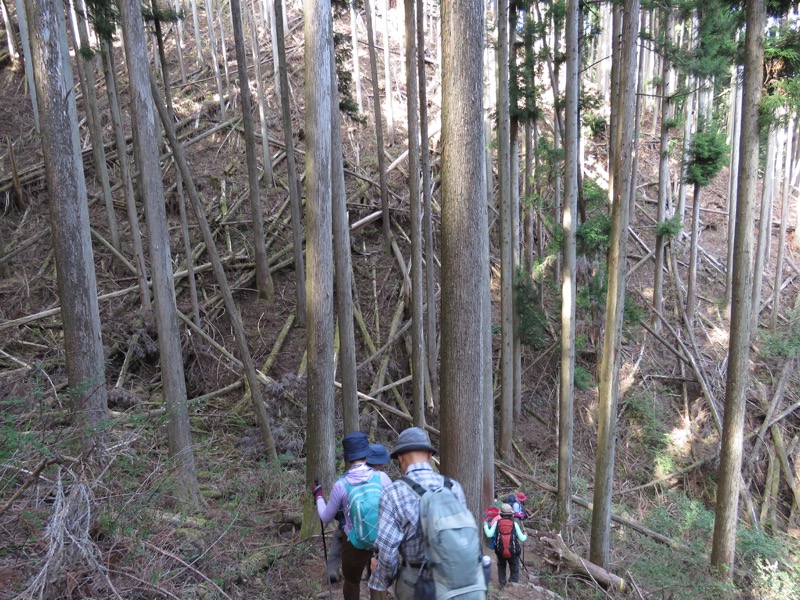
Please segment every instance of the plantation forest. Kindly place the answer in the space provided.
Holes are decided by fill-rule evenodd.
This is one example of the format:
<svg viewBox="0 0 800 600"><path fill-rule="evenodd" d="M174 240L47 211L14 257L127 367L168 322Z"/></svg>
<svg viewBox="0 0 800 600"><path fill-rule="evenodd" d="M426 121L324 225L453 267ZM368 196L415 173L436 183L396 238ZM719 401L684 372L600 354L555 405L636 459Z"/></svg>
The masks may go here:
<svg viewBox="0 0 800 600"><path fill-rule="evenodd" d="M330 585L325 565L335 525L321 529L311 488L319 481L327 494L344 469L342 437L357 430L393 451L399 433L411 425L425 429L437 449L433 468L459 482L478 524L492 502L525 492L521 582L489 588L488 599L800 599L800 4L771 0L0 0L0 599L344 599L341 581ZM386 468L392 481L403 476L396 461Z"/></svg>

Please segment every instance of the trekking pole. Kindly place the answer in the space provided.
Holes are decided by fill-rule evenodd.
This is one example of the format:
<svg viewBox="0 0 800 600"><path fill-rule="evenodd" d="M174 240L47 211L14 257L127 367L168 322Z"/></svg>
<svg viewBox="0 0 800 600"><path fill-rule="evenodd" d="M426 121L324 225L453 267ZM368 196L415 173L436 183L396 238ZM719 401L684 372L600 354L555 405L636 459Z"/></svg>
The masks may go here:
<svg viewBox="0 0 800 600"><path fill-rule="evenodd" d="M320 518L321 534L325 562L327 566L328 559L327 544L326 542L325 527L323 522ZM333 597L332 585L330 579L330 577L326 577L328 584L329 592L329 596L330 600L333 600L334 596ZM315 480L315 485L319 484L319 480Z"/></svg>

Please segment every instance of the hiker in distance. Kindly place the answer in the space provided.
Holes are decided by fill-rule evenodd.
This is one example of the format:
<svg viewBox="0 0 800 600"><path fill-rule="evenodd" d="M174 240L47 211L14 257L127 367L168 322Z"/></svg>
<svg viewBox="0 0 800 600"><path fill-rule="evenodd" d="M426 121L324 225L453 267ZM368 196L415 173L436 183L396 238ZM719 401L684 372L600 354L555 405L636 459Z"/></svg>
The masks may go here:
<svg viewBox="0 0 800 600"><path fill-rule="evenodd" d="M341 578L340 573L342 562L342 551L343 543L346 537L344 530L345 524L345 518L343 510L341 508L337 513L335 518L339 522L339 526L335 530L331 537L332 539L328 553L327 560L327 575L330 583L337 583ZM377 443L369 445L366 458L366 464L376 471L383 471L391 459L388 450L382 445Z"/></svg>
<svg viewBox="0 0 800 600"><path fill-rule="evenodd" d="M386 488L381 499L378 535L375 545L377 557L372 559L372 574L368 586L373 590L384 592L394 583L395 600L432 600L443 597L465 600L485 600L487 587L482 564L482 555L476 522L467 508L463 489L459 483L434 472L429 462L436 450L430 443L427 433L420 428L412 427L401 432L391 457L398 460L403 477Z"/></svg>
<svg viewBox="0 0 800 600"><path fill-rule="evenodd" d="M314 484L312 492L320 519L326 525L332 521L340 510L344 513L345 523L343 532L345 537L342 543L341 562L344 581L343 588L344 600L359 600L361 576L371 560L378 527L378 509L383 489L392 482L385 473L373 470L366 463L369 447L367 436L362 432L354 432L345 436L342 441L344 460L347 466L347 472L333 485L329 501L325 503L322 485ZM371 591L370 598L377 599L381 596Z"/></svg>
<svg viewBox="0 0 800 600"><path fill-rule="evenodd" d="M507 583L519 583L519 574L521 546L527 539L527 535L522 532L519 524L515 519L515 511L509 503L503 503L500 509L499 519L484 523L484 532L487 538L493 541L493 547L497 557L498 579L500 586L504 587ZM507 567L510 567L510 576L507 581Z"/></svg>

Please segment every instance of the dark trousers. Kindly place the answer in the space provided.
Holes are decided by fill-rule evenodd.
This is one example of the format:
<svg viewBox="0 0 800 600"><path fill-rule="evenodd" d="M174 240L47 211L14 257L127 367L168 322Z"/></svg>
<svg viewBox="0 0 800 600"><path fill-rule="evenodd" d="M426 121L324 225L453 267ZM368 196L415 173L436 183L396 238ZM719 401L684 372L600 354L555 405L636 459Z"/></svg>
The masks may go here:
<svg viewBox="0 0 800 600"><path fill-rule="evenodd" d="M343 587L343 592L344 600L359 600L362 575L366 567L368 566L373 554L372 550L361 550L353 546L348 539L344 539L342 546L342 572L344 580ZM370 590L370 598L375 598L379 597L380 592Z"/></svg>
<svg viewBox="0 0 800 600"><path fill-rule="evenodd" d="M510 567L510 576L508 579L508 583L519 583L519 566L520 556L512 556L511 558L507 559L497 556L498 579L500 586L505 586L507 582L506 575L506 566Z"/></svg>

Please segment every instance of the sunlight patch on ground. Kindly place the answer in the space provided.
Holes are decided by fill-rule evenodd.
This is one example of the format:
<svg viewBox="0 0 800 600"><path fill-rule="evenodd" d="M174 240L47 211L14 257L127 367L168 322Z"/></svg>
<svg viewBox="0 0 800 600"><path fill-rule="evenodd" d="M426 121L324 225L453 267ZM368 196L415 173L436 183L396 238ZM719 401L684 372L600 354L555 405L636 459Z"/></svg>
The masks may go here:
<svg viewBox="0 0 800 600"><path fill-rule="evenodd" d="M709 333L709 341L713 344L718 345L724 349L728 349L729 339L729 332L722 328L714 326Z"/></svg>

